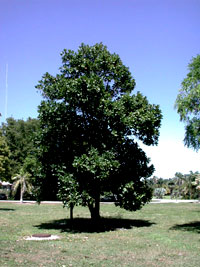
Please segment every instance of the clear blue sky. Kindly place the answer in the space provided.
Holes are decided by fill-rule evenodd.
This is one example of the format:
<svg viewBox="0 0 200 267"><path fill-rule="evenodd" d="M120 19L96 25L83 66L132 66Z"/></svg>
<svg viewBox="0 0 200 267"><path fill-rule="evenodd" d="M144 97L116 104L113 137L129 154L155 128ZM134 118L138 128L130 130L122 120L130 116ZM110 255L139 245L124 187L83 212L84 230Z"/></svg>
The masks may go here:
<svg viewBox="0 0 200 267"><path fill-rule="evenodd" d="M155 175L166 178L171 177L178 171L185 173L191 171L200 171L200 154L184 147L183 143L184 133L184 125L179 121L179 117L174 109L174 103L182 81L187 73L187 66L192 57L200 53L200 0L60 0L0 0L0 102L1 122L5 121L6 111L7 117L12 116L16 119L31 117L37 117L37 107L42 99L35 88L42 75L47 71L53 74L57 73L61 62L60 53L64 48L76 50L82 42L92 45L98 42L103 42L111 52L119 54L124 64L129 67L137 83L135 91L141 91L148 98L151 103L159 104L164 117L162 123L159 147L144 148L156 168ZM8 64L8 104L5 108L6 90L6 64Z"/></svg>

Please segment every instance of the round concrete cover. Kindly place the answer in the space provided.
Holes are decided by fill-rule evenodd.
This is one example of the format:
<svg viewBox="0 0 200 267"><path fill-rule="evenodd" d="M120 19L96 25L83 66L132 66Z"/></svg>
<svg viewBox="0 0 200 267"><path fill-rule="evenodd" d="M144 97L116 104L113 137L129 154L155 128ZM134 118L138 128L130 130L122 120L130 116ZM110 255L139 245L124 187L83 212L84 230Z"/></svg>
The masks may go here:
<svg viewBox="0 0 200 267"><path fill-rule="evenodd" d="M51 234L40 233L38 234L33 234L32 237L45 238L51 237Z"/></svg>
<svg viewBox="0 0 200 267"><path fill-rule="evenodd" d="M55 240L60 238L60 237L56 235L46 234L34 234L31 236L25 237L25 240L31 240L35 241L42 240L40 241L45 240Z"/></svg>

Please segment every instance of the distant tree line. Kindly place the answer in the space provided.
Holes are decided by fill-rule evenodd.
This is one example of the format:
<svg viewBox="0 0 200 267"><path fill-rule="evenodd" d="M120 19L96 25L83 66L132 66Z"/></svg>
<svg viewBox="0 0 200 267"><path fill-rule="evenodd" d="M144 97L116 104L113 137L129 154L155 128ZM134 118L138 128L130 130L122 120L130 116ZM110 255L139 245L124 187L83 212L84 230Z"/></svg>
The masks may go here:
<svg viewBox="0 0 200 267"><path fill-rule="evenodd" d="M28 118L27 120L22 120L24 119L17 120L11 117L7 118L6 122L2 123L0 127L0 181L7 181L13 183L13 178L20 173L29 173L32 178L31 183L34 183L34 178L36 174L38 161L37 158L37 154L36 135L38 131L39 127L39 120L37 119Z"/></svg>
<svg viewBox="0 0 200 267"><path fill-rule="evenodd" d="M154 197L158 198L162 198L165 196L170 196L170 198L189 199L199 199L200 197L200 176L199 172L192 172L192 171L188 174L183 174L179 172L175 173L175 175L173 178L165 179L154 176L151 178L149 178L149 183L153 190L153 193Z"/></svg>

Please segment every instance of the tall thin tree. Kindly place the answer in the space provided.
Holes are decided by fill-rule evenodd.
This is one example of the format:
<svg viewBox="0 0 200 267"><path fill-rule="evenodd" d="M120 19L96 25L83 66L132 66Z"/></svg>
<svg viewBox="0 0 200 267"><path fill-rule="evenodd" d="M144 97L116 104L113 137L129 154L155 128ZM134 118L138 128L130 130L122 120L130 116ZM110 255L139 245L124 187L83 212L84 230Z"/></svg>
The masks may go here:
<svg viewBox="0 0 200 267"><path fill-rule="evenodd" d="M18 188L20 187L20 203L23 203L23 196L26 191L30 193L32 188L32 185L30 180L31 176L31 175L23 170L23 168L21 168L19 174L18 174L11 179L14 180L13 187L12 185L13 195L17 194L16 193Z"/></svg>

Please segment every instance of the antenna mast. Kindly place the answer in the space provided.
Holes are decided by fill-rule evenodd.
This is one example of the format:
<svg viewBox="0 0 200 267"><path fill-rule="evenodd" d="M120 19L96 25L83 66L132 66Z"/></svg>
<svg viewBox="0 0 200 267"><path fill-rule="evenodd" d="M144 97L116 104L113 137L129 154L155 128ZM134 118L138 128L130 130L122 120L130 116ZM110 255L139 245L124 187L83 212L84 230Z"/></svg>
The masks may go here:
<svg viewBox="0 0 200 267"><path fill-rule="evenodd" d="M8 62L6 65L6 85L5 92L6 90L5 95L5 121L7 117L7 112L8 98Z"/></svg>

